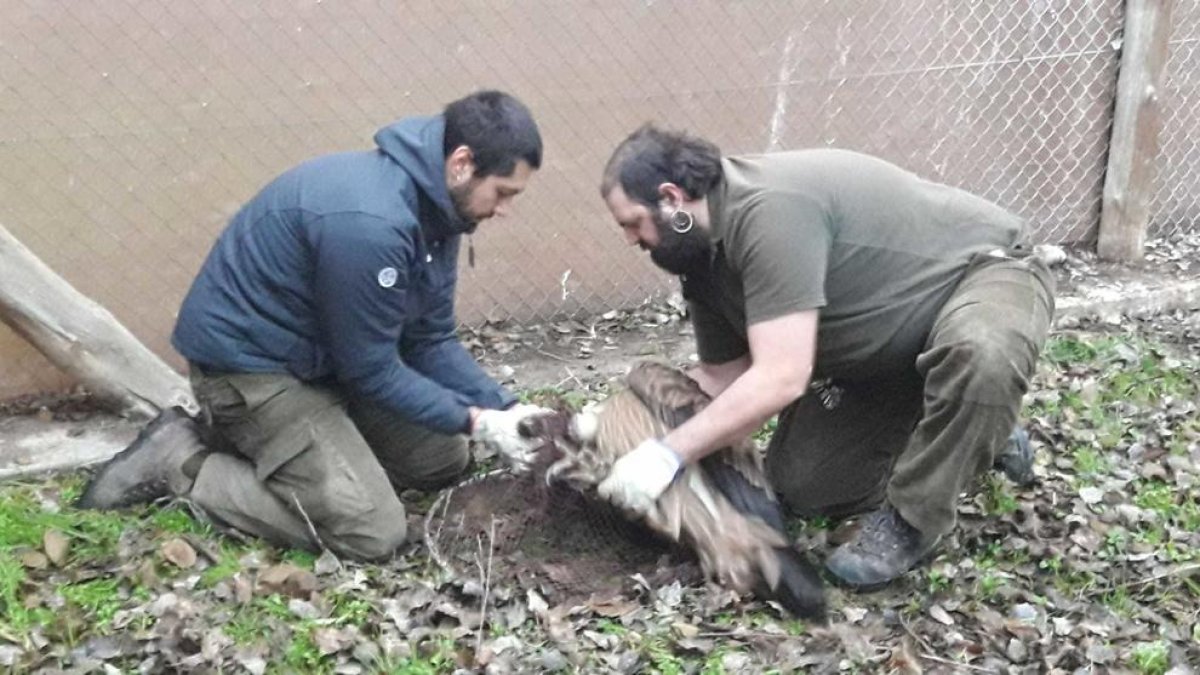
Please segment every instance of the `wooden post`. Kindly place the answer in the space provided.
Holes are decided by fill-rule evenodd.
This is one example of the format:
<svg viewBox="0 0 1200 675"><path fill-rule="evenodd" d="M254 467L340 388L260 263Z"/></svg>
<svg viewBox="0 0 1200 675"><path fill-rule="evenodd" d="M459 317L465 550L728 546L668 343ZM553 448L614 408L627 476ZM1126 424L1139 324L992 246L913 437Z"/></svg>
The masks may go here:
<svg viewBox="0 0 1200 675"><path fill-rule="evenodd" d="M1097 253L1102 259L1131 261L1142 259L1145 235L1149 222L1150 201L1154 193L1154 165L1158 152L1159 105L1169 41L1171 0L1126 0L1123 40L1107 168L1104 187Z"/></svg>
<svg viewBox="0 0 1200 675"><path fill-rule="evenodd" d="M42 352L50 361L85 385L98 399L111 405L119 412L136 417L151 417L167 406L180 405L194 413L198 410L187 381L140 342L105 309L79 292L54 272L0 224L0 319Z"/></svg>

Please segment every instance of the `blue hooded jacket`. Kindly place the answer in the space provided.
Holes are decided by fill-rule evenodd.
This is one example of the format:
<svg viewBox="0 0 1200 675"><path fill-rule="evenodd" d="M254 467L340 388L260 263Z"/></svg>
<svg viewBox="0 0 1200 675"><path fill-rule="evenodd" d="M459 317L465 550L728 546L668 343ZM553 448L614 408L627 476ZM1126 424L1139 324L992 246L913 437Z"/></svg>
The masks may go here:
<svg viewBox="0 0 1200 675"><path fill-rule="evenodd" d="M215 372L288 373L304 381L336 381L351 394L369 399L421 425L443 433L463 432L468 424L467 405L501 409L515 402L515 396L489 378L456 338L454 307L459 241L469 225L457 217L446 187L443 150L444 118L436 116L405 119L382 129L374 136L378 150L337 154L313 159L279 176L244 206L220 235L183 302L171 342L189 360Z"/></svg>

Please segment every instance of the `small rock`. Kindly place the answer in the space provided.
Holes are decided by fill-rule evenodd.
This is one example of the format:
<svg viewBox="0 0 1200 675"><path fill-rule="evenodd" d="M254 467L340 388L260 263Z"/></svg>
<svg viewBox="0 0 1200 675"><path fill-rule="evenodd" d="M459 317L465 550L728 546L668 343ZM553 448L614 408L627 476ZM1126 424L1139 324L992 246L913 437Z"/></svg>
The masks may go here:
<svg viewBox="0 0 1200 675"><path fill-rule="evenodd" d="M288 601L288 608L291 613L302 619L316 619L320 617L321 613L313 604L303 600L294 598Z"/></svg>
<svg viewBox="0 0 1200 675"><path fill-rule="evenodd" d="M1033 605L1026 603L1014 605L1009 615L1014 619L1026 623L1032 623L1037 620L1039 613L1037 608Z"/></svg>
<svg viewBox="0 0 1200 675"><path fill-rule="evenodd" d="M540 659L540 670L544 672L556 672L568 669L569 663L564 655L556 649L549 649L542 653Z"/></svg>
<svg viewBox="0 0 1200 675"><path fill-rule="evenodd" d="M842 608L842 612L846 619L850 623L857 623L863 620L869 612L864 608L848 606Z"/></svg>
<svg viewBox="0 0 1200 675"><path fill-rule="evenodd" d="M24 653L23 649L9 645L0 645L0 666L13 667Z"/></svg>
<svg viewBox="0 0 1200 675"><path fill-rule="evenodd" d="M1106 664L1112 663L1116 657L1116 652L1111 646L1101 643L1093 643L1086 649L1086 658L1093 663Z"/></svg>
<svg viewBox="0 0 1200 675"><path fill-rule="evenodd" d="M1028 657L1028 650L1024 643L1016 638L1011 638L1007 644L1005 652L1007 657L1014 663L1024 663Z"/></svg>

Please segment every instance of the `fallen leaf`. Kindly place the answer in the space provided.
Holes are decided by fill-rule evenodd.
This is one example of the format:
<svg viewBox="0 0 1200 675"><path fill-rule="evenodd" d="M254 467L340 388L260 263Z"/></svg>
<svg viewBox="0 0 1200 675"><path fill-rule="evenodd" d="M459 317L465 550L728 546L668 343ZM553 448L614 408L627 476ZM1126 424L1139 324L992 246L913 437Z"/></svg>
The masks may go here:
<svg viewBox="0 0 1200 675"><path fill-rule="evenodd" d="M947 626L954 625L955 622L953 618L943 607L938 604L934 604L929 608L929 613L931 617L940 623Z"/></svg>
<svg viewBox="0 0 1200 675"><path fill-rule="evenodd" d="M315 628L312 634L313 643L323 655L333 654L341 651L347 647L352 643L352 638L339 629L326 627Z"/></svg>
<svg viewBox="0 0 1200 675"><path fill-rule="evenodd" d="M699 633L699 628L696 626L691 624L680 622L675 622L671 624L672 629L682 638L695 638Z"/></svg>
<svg viewBox="0 0 1200 675"><path fill-rule="evenodd" d="M619 596L599 599L590 599L586 604L587 608L596 614L603 617L612 618L623 616L635 610L641 606L637 603L624 599Z"/></svg>
<svg viewBox="0 0 1200 675"><path fill-rule="evenodd" d="M164 559L181 569L189 569L195 565L197 561L197 555L193 547L182 539L174 538L163 543L160 549L160 553Z"/></svg>
<svg viewBox="0 0 1200 675"><path fill-rule="evenodd" d="M32 550L26 550L21 554L19 559L24 567L31 569L44 569L48 567L50 562L48 557L40 551Z"/></svg>
<svg viewBox="0 0 1200 675"><path fill-rule="evenodd" d="M57 530L49 529L43 533L43 549L47 557L52 564L57 567L61 567L65 561L70 547L70 541L64 534Z"/></svg>

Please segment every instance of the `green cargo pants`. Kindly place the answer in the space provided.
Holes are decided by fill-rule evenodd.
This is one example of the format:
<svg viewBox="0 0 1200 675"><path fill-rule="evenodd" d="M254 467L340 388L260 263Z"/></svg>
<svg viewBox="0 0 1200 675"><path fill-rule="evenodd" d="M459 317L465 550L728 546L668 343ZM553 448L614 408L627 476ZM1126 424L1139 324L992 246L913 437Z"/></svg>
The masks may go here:
<svg viewBox="0 0 1200 675"><path fill-rule="evenodd" d="M943 535L954 527L957 498L991 463L1011 433L1052 318L1054 280L1039 259L978 256L939 313L924 348L908 373L876 381L837 382L841 395L835 406L830 398L808 393L781 413L776 432L769 445L766 466L784 503L799 514L839 517L872 509L886 498L908 522L926 534Z"/></svg>
<svg viewBox="0 0 1200 675"><path fill-rule="evenodd" d="M403 488L433 489L449 484L465 470L469 457L466 438L433 433L371 403L347 399L339 389L308 384L288 375L212 373L192 365L191 384L204 413L210 416L219 440L227 445L204 460L188 498L219 522L286 547L314 549L320 544L343 556L369 560L388 557L406 539L406 512L396 493Z"/></svg>

